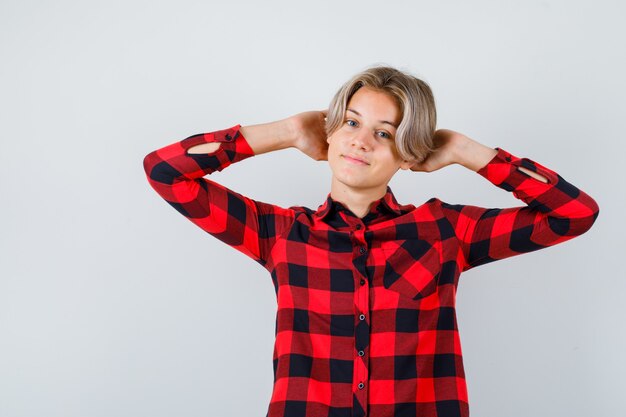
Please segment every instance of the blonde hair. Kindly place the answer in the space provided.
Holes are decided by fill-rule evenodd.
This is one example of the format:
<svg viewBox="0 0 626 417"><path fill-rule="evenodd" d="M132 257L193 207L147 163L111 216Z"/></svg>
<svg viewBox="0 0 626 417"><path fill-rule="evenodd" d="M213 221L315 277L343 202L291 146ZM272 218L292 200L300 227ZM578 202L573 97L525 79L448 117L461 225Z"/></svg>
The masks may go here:
<svg viewBox="0 0 626 417"><path fill-rule="evenodd" d="M427 83L409 74L392 67L383 65L378 65L369 68L355 75L340 87L331 101L326 118L326 135L330 136L343 125L347 104L355 92L362 87L368 87L389 94L398 104L402 117L395 138L396 148L402 160L422 162L434 148L433 138L436 127L436 108L433 93Z"/></svg>

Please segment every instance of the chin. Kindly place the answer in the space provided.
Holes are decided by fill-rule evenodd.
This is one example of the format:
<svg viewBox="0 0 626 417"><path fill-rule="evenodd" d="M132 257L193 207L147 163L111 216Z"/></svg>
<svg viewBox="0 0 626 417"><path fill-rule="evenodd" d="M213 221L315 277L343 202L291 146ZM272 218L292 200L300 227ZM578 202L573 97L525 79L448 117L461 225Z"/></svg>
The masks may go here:
<svg viewBox="0 0 626 417"><path fill-rule="evenodd" d="M368 184L366 181L350 177L346 178L341 176L337 177L336 176L337 181L347 186L355 188L365 188L371 186L371 184Z"/></svg>

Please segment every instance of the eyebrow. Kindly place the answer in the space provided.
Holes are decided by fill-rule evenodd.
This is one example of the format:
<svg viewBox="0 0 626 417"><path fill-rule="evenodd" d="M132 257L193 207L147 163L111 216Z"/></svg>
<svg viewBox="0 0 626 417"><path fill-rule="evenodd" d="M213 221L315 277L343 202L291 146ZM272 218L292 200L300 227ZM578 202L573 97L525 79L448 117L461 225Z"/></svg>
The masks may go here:
<svg viewBox="0 0 626 417"><path fill-rule="evenodd" d="M380 120L379 122L386 124L388 124L392 126L397 129L398 126L388 121L384 120ZM348 107L347 111L350 111L361 117L363 116L357 111L353 109L349 108Z"/></svg>

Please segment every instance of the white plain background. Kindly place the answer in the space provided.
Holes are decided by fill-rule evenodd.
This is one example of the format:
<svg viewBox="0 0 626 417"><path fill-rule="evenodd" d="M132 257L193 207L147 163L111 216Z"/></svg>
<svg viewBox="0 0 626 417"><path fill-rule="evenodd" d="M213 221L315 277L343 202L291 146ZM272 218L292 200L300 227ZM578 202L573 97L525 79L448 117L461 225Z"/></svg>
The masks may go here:
<svg viewBox="0 0 626 417"><path fill-rule="evenodd" d="M433 88L438 108L438 127L458 130L480 142L540 162L592 196L600 204L600 217L588 233L560 245L475 268L462 275L458 294L458 315L472 415L478 417L577 416L623 416L625 283L624 95L625 6L619 1L472 1L468 2L288 1L240 2L178 1L4 1L0 5L0 184L2 193L0 247L0 416L7 417L265 416L271 393L275 300L270 275L258 264L199 229L169 206L148 186L141 160L151 151L196 133L277 120L302 111L325 108L340 85L355 73L377 62L395 66L424 79ZM330 190L330 168L293 149L256 156L215 174L211 178L252 198L285 206L302 205L317 209ZM420 205L434 195L447 202L509 208L523 203L462 166L455 164L431 174L399 171L390 184L400 203Z"/></svg>

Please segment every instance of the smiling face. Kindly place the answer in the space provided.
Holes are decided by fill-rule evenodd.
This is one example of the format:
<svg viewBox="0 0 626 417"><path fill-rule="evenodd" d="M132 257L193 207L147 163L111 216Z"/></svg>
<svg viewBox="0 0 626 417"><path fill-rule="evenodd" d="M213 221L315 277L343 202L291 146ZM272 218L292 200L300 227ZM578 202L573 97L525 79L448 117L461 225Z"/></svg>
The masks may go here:
<svg viewBox="0 0 626 417"><path fill-rule="evenodd" d="M328 147L328 161L333 173L332 190L343 192L350 190L375 196L379 196L385 193L388 182L399 169L409 169L413 163L401 160L395 145L396 128L402 119L400 109L394 98L386 93L366 87L361 87L353 95L347 104L343 125L327 138Z"/></svg>

